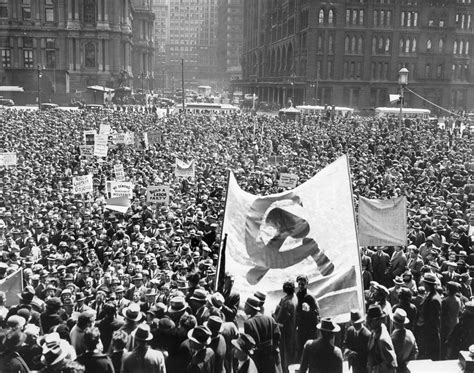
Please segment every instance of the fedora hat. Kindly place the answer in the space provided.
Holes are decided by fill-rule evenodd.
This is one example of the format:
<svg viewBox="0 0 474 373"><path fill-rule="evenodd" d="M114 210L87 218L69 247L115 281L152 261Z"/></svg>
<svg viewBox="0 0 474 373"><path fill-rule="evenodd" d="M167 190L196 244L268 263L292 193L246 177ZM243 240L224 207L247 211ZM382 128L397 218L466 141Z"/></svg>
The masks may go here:
<svg viewBox="0 0 474 373"><path fill-rule="evenodd" d="M408 319L406 311L400 308L397 308L393 314L391 318L394 323L402 325L407 324L411 321Z"/></svg>
<svg viewBox="0 0 474 373"><path fill-rule="evenodd" d="M435 274L430 272L428 272L424 274L422 281L426 283L435 284L437 283L437 278Z"/></svg>
<svg viewBox="0 0 474 373"><path fill-rule="evenodd" d="M464 308L465 306L464 311L465 313L474 314L474 300L472 300L470 301L465 303Z"/></svg>
<svg viewBox="0 0 474 373"><path fill-rule="evenodd" d="M16 351L24 342L26 338L26 334L18 330L15 329L13 330L8 331L3 340L3 349L7 351Z"/></svg>
<svg viewBox="0 0 474 373"><path fill-rule="evenodd" d="M68 355L67 351L61 344L59 340L51 343L45 343L43 346L42 355L40 360L43 365L49 366L53 366L64 360Z"/></svg>
<svg viewBox="0 0 474 373"><path fill-rule="evenodd" d="M351 310L350 315L350 319L352 323L361 323L365 321L361 314L362 313L358 310L353 309L355 310Z"/></svg>
<svg viewBox="0 0 474 373"><path fill-rule="evenodd" d="M190 299L204 303L206 302L207 296L208 295L206 290L202 289L195 289L192 296L191 295Z"/></svg>
<svg viewBox="0 0 474 373"><path fill-rule="evenodd" d="M340 331L342 329L336 323L335 324L331 318L323 318L320 323L317 324L317 328L320 330L336 333Z"/></svg>
<svg viewBox="0 0 474 373"><path fill-rule="evenodd" d="M176 313L183 312L187 307L187 303L185 302L185 298L181 296L176 296L172 298L171 298L169 307L168 308L168 313Z"/></svg>
<svg viewBox="0 0 474 373"><path fill-rule="evenodd" d="M395 283L393 284L399 285L403 285L404 283L404 282L401 276L396 276L393 281Z"/></svg>
<svg viewBox="0 0 474 373"><path fill-rule="evenodd" d="M369 319L379 319L385 317L386 315L383 311L380 305L376 304L373 304L369 306L369 307L366 318Z"/></svg>
<svg viewBox="0 0 474 373"><path fill-rule="evenodd" d="M225 300L223 296L221 293L215 292L217 293L212 294L210 298L210 302L213 306L217 308L221 308L223 305L225 301Z"/></svg>
<svg viewBox="0 0 474 373"><path fill-rule="evenodd" d="M140 310L140 308L138 304L130 304L129 306L123 309L122 314L128 320L137 322L141 320L143 316Z"/></svg>
<svg viewBox="0 0 474 373"><path fill-rule="evenodd" d="M210 316L208 320L204 322L204 326L205 326L210 330L213 337L217 336L223 329L223 320L218 316Z"/></svg>
<svg viewBox="0 0 474 373"><path fill-rule="evenodd" d="M205 326L198 326L193 329L190 330L187 335L190 340L202 346L208 346L211 340L211 331Z"/></svg>
<svg viewBox="0 0 474 373"><path fill-rule="evenodd" d="M135 339L143 341L148 341L152 339L153 337L150 331L150 326L147 324L140 324L136 330L135 335Z"/></svg>
<svg viewBox="0 0 474 373"><path fill-rule="evenodd" d="M266 299L266 294L264 294L264 293L260 291L256 291L254 294L255 297L260 300L262 307Z"/></svg>
<svg viewBox="0 0 474 373"><path fill-rule="evenodd" d="M232 345L239 350L247 354L248 355L253 355L256 344L255 340L249 335L244 333L240 334L239 339L235 339L231 340Z"/></svg>
<svg viewBox="0 0 474 373"><path fill-rule="evenodd" d="M254 297L248 297L246 301L245 306L246 306L254 310L259 311L261 310L260 301L258 298Z"/></svg>

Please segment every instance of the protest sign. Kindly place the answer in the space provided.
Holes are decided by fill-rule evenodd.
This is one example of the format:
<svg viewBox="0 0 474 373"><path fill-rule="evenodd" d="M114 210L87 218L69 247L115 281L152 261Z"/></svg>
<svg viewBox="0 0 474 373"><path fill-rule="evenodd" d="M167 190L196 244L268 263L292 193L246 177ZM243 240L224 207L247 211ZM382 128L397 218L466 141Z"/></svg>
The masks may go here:
<svg viewBox="0 0 474 373"><path fill-rule="evenodd" d="M293 174L287 173L281 173L280 176L280 178L278 182L278 185L281 187L287 188L287 187L291 188L295 188L297 184L298 178L298 176Z"/></svg>
<svg viewBox="0 0 474 373"><path fill-rule="evenodd" d="M87 175L73 177L72 182L72 193L75 194L92 193L93 191L93 177L91 173Z"/></svg>
<svg viewBox="0 0 474 373"><path fill-rule="evenodd" d="M81 145L79 146L80 150L80 155L86 157L92 157L94 154L94 146L92 145Z"/></svg>
<svg viewBox="0 0 474 373"><path fill-rule="evenodd" d="M283 163L283 159L284 160L282 155L270 155L268 159L268 164L274 165L281 164Z"/></svg>
<svg viewBox="0 0 474 373"><path fill-rule="evenodd" d="M107 181L106 184L106 189L108 197L108 198L112 198L117 197L126 196L130 199L134 198L133 197L133 189L134 187L132 183L130 182L111 181Z"/></svg>
<svg viewBox="0 0 474 373"><path fill-rule="evenodd" d="M146 132L141 133L137 132L134 135L134 140L135 148L141 150L149 149L148 148L148 143L149 145L147 134Z"/></svg>
<svg viewBox="0 0 474 373"><path fill-rule="evenodd" d="M195 160L190 161L192 162L186 163L177 158L176 159L175 172L175 176L178 177L194 177L195 175Z"/></svg>
<svg viewBox="0 0 474 373"><path fill-rule="evenodd" d="M169 204L169 186L149 186L147 189L147 202L156 203L161 203L167 205Z"/></svg>
<svg viewBox="0 0 474 373"><path fill-rule="evenodd" d="M162 141L162 132L160 131L151 131L147 132L148 143L151 145L161 143Z"/></svg>
<svg viewBox="0 0 474 373"><path fill-rule="evenodd" d="M111 198L106 200L106 204L105 208L125 214L131 205L128 196L119 196L121 197L117 197Z"/></svg>
<svg viewBox="0 0 474 373"><path fill-rule="evenodd" d="M3 152L5 153L0 153L0 166L5 166L3 167L12 166L16 166L17 164L17 157L16 153L12 152Z"/></svg>
<svg viewBox="0 0 474 373"><path fill-rule="evenodd" d="M115 176L117 181L125 181L125 174L123 166L123 164L116 164L118 165L114 165L114 170Z"/></svg>
<svg viewBox="0 0 474 373"><path fill-rule="evenodd" d="M84 144L93 146L95 142L95 138L96 132L93 130L87 130L89 131L84 131Z"/></svg>
<svg viewBox="0 0 474 373"><path fill-rule="evenodd" d="M108 135L106 134L100 134L95 136L94 151L94 156L101 157L107 157L108 147Z"/></svg>
<svg viewBox="0 0 474 373"><path fill-rule="evenodd" d="M110 134L111 130L111 126L107 124L103 123L101 123L99 129L99 134Z"/></svg>

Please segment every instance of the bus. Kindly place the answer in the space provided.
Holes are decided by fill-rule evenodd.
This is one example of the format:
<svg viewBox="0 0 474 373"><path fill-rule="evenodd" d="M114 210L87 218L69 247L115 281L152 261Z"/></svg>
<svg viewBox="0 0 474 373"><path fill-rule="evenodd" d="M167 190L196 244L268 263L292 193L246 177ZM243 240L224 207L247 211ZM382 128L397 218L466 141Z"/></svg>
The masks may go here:
<svg viewBox="0 0 474 373"><path fill-rule="evenodd" d="M296 106L296 109L300 110L301 114L304 115L324 114L328 111L332 112L332 106L322 106L302 105L298 105L300 106ZM334 106L335 115L338 116L345 116L347 117L352 115L354 111L354 108Z"/></svg>
<svg viewBox="0 0 474 373"><path fill-rule="evenodd" d="M240 111L240 108L232 105L227 104L209 103L200 103L194 102L192 103L185 103L185 108L187 113L206 114L214 114L223 113L228 114L238 112ZM182 112L182 106L178 104L175 108L175 112Z"/></svg>
<svg viewBox="0 0 474 373"><path fill-rule="evenodd" d="M213 89L209 86L198 86L198 92L197 92L199 96L207 97L211 95L211 90Z"/></svg>
<svg viewBox="0 0 474 373"><path fill-rule="evenodd" d="M402 108L402 116L405 118L416 118L429 119L431 112L429 109L409 108ZM396 116L400 116L400 108L392 107L376 107L375 110L375 115L379 117Z"/></svg>

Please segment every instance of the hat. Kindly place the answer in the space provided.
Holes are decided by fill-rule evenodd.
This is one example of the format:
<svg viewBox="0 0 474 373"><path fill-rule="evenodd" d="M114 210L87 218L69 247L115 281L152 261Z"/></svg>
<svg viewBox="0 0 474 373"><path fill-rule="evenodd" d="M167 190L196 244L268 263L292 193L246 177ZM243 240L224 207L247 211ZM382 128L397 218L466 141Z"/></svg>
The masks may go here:
<svg viewBox="0 0 474 373"><path fill-rule="evenodd" d="M116 287L115 292L116 293L120 293L118 292L122 293L126 291L125 290L124 286L120 285Z"/></svg>
<svg viewBox="0 0 474 373"><path fill-rule="evenodd" d="M12 351L14 351L18 349L24 342L26 338L26 334L25 334L19 330L14 329L16 330L10 330L6 335L3 340L3 350Z"/></svg>
<svg viewBox="0 0 474 373"><path fill-rule="evenodd" d="M422 281L426 283L436 284L437 282L437 278L435 274L428 272L424 274Z"/></svg>
<svg viewBox="0 0 474 373"><path fill-rule="evenodd" d="M342 329L337 324L333 322L331 318L323 318L320 323L317 324L317 328L321 330L336 333L338 332Z"/></svg>
<svg viewBox="0 0 474 373"><path fill-rule="evenodd" d="M180 296L176 296L172 298L171 298L169 307L168 308L168 313L176 313L184 311L187 307L187 305L185 301L185 298Z"/></svg>
<svg viewBox="0 0 474 373"><path fill-rule="evenodd" d="M411 321L407 318L407 314L406 311L401 308L397 308L393 314L391 318L392 319L394 323L402 325L407 324Z"/></svg>
<svg viewBox="0 0 474 373"><path fill-rule="evenodd" d="M163 317L159 320L158 325L158 330L164 331L168 331L173 329L176 325L175 324L172 320L167 317Z"/></svg>
<svg viewBox="0 0 474 373"><path fill-rule="evenodd" d="M221 308L225 301L225 300L222 294L217 292L213 294L212 294L210 298L210 301L213 306L217 308Z"/></svg>
<svg viewBox="0 0 474 373"><path fill-rule="evenodd" d="M34 297L35 296L35 292L32 286L26 286L23 290L21 294L18 294L18 297L25 303L30 303Z"/></svg>
<svg viewBox="0 0 474 373"><path fill-rule="evenodd" d="M25 318L19 315L11 315L6 321L7 328L8 327L15 329L19 329L21 330L25 325L27 321Z"/></svg>
<svg viewBox="0 0 474 373"><path fill-rule="evenodd" d="M53 298L49 298L46 302L46 307L51 310L55 310L60 308L62 307L62 303L60 299L61 298L55 297L51 297Z"/></svg>
<svg viewBox="0 0 474 373"><path fill-rule="evenodd" d="M240 351L244 352L248 355L252 355L254 351L256 344L255 340L249 335L244 333L241 333L238 339L235 339L231 340L232 345Z"/></svg>
<svg viewBox="0 0 474 373"><path fill-rule="evenodd" d="M223 329L223 320L218 316L210 316L209 318L204 324L211 332L212 336L214 337L220 333Z"/></svg>
<svg viewBox="0 0 474 373"><path fill-rule="evenodd" d="M435 232L445 232L445 229L443 225L437 225L435 229Z"/></svg>
<svg viewBox="0 0 474 373"><path fill-rule="evenodd" d="M264 301L265 303L266 298L266 294L263 293L259 291L256 291L254 294L255 297L260 300L262 305L263 305Z"/></svg>
<svg viewBox="0 0 474 373"><path fill-rule="evenodd" d="M205 326L197 326L189 331L187 335L190 340L202 346L206 346L210 344L211 338L211 331Z"/></svg>
<svg viewBox="0 0 474 373"><path fill-rule="evenodd" d="M471 301L466 302L464 306L464 312L471 313L469 314L474 314L474 300L469 300Z"/></svg>
<svg viewBox="0 0 474 373"><path fill-rule="evenodd" d="M450 288L452 289L459 290L461 286L458 282L453 281L449 281L448 283L447 281L447 285L446 283L448 289Z"/></svg>
<svg viewBox="0 0 474 373"><path fill-rule="evenodd" d="M360 323L364 322L364 318L362 316L360 311L355 309L350 311L350 318L352 323Z"/></svg>
<svg viewBox="0 0 474 373"><path fill-rule="evenodd" d="M60 340L54 341L44 343L42 352L41 361L44 365L49 366L53 366L65 359L68 355L68 351L62 346ZM52 333L55 334L57 333Z"/></svg>
<svg viewBox="0 0 474 373"><path fill-rule="evenodd" d="M297 276L296 280L297 282L301 280L304 280L307 284L308 282L308 276L303 274L301 274Z"/></svg>
<svg viewBox="0 0 474 373"><path fill-rule="evenodd" d="M369 319L377 319L385 317L386 315L382 310L381 306L377 304L373 304L369 306L369 307L366 318Z"/></svg>
<svg viewBox="0 0 474 373"><path fill-rule="evenodd" d="M261 304L259 299L255 297L248 297L246 301L245 306L249 307L254 310L259 311L261 310Z"/></svg>
<svg viewBox="0 0 474 373"><path fill-rule="evenodd" d="M207 291L203 289L199 289L199 288L194 290L193 295L189 298L192 300L198 301L203 303L206 302L207 296Z"/></svg>
<svg viewBox="0 0 474 373"><path fill-rule="evenodd" d="M147 289L147 290L145 294L145 296L156 296L157 292L156 294L156 289L154 288L151 288Z"/></svg>
<svg viewBox="0 0 474 373"><path fill-rule="evenodd" d="M396 276L393 281L394 281L394 284L399 285L403 285L404 283L404 282L401 276Z"/></svg>
<svg viewBox="0 0 474 373"><path fill-rule="evenodd" d="M407 299L407 300L411 298L412 297L412 293L411 290L405 287L402 287L399 291L399 293L398 294L400 299Z"/></svg>
<svg viewBox="0 0 474 373"><path fill-rule="evenodd" d="M451 261L447 261L445 262L446 266L456 267L455 268L458 266L457 263Z"/></svg>
<svg viewBox="0 0 474 373"><path fill-rule="evenodd" d="M147 324L143 323L139 325L135 332L135 339L143 341L148 341L152 339L153 337L150 331L150 326Z"/></svg>
<svg viewBox="0 0 474 373"><path fill-rule="evenodd" d="M136 274L132 279L134 281L139 280L143 280L143 275L140 273Z"/></svg>
<svg viewBox="0 0 474 373"><path fill-rule="evenodd" d="M143 315L142 314L140 310L140 306L137 304L132 303L127 307L123 309L122 314L128 320L137 322L141 320Z"/></svg>

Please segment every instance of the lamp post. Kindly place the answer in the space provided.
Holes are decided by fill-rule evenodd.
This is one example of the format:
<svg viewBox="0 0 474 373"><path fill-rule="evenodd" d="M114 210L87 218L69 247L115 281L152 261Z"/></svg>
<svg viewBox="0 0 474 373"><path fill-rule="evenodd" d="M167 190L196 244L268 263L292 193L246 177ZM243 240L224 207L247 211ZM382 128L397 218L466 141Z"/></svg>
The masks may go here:
<svg viewBox="0 0 474 373"><path fill-rule="evenodd" d="M290 76L290 83L292 87L292 96L291 100L292 102L292 106L296 106L294 105L295 97L295 86L296 74L293 72Z"/></svg>
<svg viewBox="0 0 474 373"><path fill-rule="evenodd" d="M42 68L38 63L37 68L37 83L38 101L38 109L41 109L41 95L40 84L40 80L42 76Z"/></svg>
<svg viewBox="0 0 474 373"><path fill-rule="evenodd" d="M403 125L403 113L404 93L404 88L408 83L408 77L409 71L404 66L399 72L399 81L398 81L400 88L400 105L399 124L399 128L401 132Z"/></svg>

